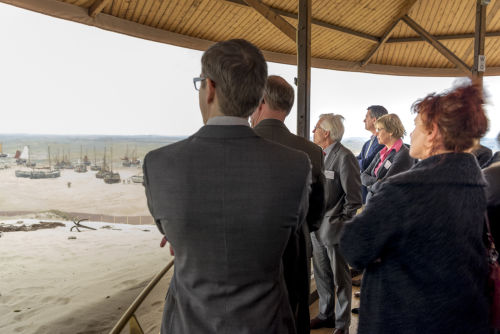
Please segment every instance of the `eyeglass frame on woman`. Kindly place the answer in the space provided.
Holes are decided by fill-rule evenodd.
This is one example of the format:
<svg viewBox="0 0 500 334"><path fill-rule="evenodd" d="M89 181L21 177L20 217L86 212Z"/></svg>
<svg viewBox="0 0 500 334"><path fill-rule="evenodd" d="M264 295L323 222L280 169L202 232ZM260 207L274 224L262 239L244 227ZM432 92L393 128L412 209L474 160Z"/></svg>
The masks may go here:
<svg viewBox="0 0 500 334"><path fill-rule="evenodd" d="M194 77L193 80L193 82L195 90L199 91L199 90L201 87L201 82L207 79L204 77ZM197 83L200 82L200 87L197 87Z"/></svg>

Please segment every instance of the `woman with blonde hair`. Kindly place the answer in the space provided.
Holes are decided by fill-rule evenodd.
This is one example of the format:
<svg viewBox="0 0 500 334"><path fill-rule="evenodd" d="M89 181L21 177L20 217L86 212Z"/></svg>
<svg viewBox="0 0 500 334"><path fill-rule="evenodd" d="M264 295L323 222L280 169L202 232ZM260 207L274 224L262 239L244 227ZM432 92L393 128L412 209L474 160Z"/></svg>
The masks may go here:
<svg viewBox="0 0 500 334"><path fill-rule="evenodd" d="M441 94L431 94L415 103L412 110L416 113L415 128L411 134L410 156L420 160L409 170L386 179L374 193L362 213L345 223L340 242L340 249L349 264L357 269L365 269L361 288L368 293L361 293L358 334L396 333L401 334L425 333L432 334L452 333L457 334L488 333L488 303L486 291L488 269L487 254L483 240L484 214L486 209L485 182L475 157L469 153L476 139L480 138L487 132L488 124L483 107L482 89L476 85L468 84Z"/></svg>
<svg viewBox="0 0 500 334"><path fill-rule="evenodd" d="M379 118L375 123L375 127L379 144L386 146L378 153L376 157L365 171L361 175L361 181L363 185L367 187L368 193L366 200L368 202L372 194L372 187L377 183L391 176L410 169L414 163L414 159L410 157L408 148L403 143L402 139L406 133L403 125L399 117L395 114L388 114Z"/></svg>

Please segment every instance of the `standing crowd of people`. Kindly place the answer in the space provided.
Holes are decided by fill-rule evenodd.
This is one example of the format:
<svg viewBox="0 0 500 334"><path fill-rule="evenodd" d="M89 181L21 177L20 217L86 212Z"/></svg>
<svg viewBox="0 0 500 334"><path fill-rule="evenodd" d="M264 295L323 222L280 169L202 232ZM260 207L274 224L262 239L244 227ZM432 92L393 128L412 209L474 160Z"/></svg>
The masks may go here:
<svg viewBox="0 0 500 334"><path fill-rule="evenodd" d="M213 44L201 57L201 75L192 80L199 93L199 104L204 126L189 138L147 153L144 162L144 184L150 212L175 255L175 270L165 301L161 333L309 333L311 329L332 328L332 334L349 334L352 291L351 269L362 272L358 333L488 333L487 254L484 242L484 213L489 212L491 222L498 219L500 203L500 162L491 154L480 163L486 167L483 174L478 161L486 153L477 143L488 129L481 88L470 82L442 94L432 94L414 103L415 128L410 135L411 146L402 142L406 131L399 117L378 104L368 107L364 123L371 136L357 157L341 143L344 132L343 117L338 113L321 114L313 130L313 142L290 133L284 123L294 104L294 88L280 76L268 75L265 60L260 50L246 40L231 40ZM309 313L311 261L319 297L319 313L313 317ZM500 233L500 226L491 223L493 237Z"/></svg>

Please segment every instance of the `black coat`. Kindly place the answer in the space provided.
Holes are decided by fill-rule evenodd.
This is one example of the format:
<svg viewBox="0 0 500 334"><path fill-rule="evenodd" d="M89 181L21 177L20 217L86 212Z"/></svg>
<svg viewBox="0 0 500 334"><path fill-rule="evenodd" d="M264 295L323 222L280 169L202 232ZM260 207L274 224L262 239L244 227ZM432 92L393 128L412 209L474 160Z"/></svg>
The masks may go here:
<svg viewBox="0 0 500 334"><path fill-rule="evenodd" d="M361 181L363 185L367 187L368 193L366 200L367 202L372 195L372 186L376 183L389 177L405 171L411 168L415 161L409 154L409 149L403 144L398 152L391 150L382 164L379 169L377 175L375 174L375 170L381 160L380 151L376 157L365 171L361 173Z"/></svg>
<svg viewBox="0 0 500 334"><path fill-rule="evenodd" d="M497 249L500 247L500 161L491 165L487 168L483 170L484 175L486 180L488 184L486 188L487 203L489 220L492 233Z"/></svg>
<svg viewBox="0 0 500 334"><path fill-rule="evenodd" d="M394 333L402 334L419 333L468 333L488 333L488 308L485 288L487 275L486 251L483 242L483 217L486 207L485 182L473 155L466 153L451 153L434 156L419 162L412 169L389 178L379 187L362 213L345 224L340 244L344 256L353 267L365 270L362 286L358 334Z"/></svg>

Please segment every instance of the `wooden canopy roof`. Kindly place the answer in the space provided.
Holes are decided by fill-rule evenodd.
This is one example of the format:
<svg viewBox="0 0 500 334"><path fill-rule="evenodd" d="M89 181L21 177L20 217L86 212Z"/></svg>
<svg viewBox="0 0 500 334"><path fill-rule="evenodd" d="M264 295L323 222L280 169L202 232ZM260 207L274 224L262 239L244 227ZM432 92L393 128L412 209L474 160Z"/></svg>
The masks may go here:
<svg viewBox="0 0 500 334"><path fill-rule="evenodd" d="M339 70L414 76L469 76L474 65L474 40L476 29L477 0L312 0L311 54L313 67ZM297 46L295 40L299 0L0 0L2 2L49 15L141 38L193 49L204 50L214 42L234 38L245 38L261 48L269 61L291 64L297 64ZM482 0L485 8L485 42L486 70L483 75L500 75L500 0Z"/></svg>

